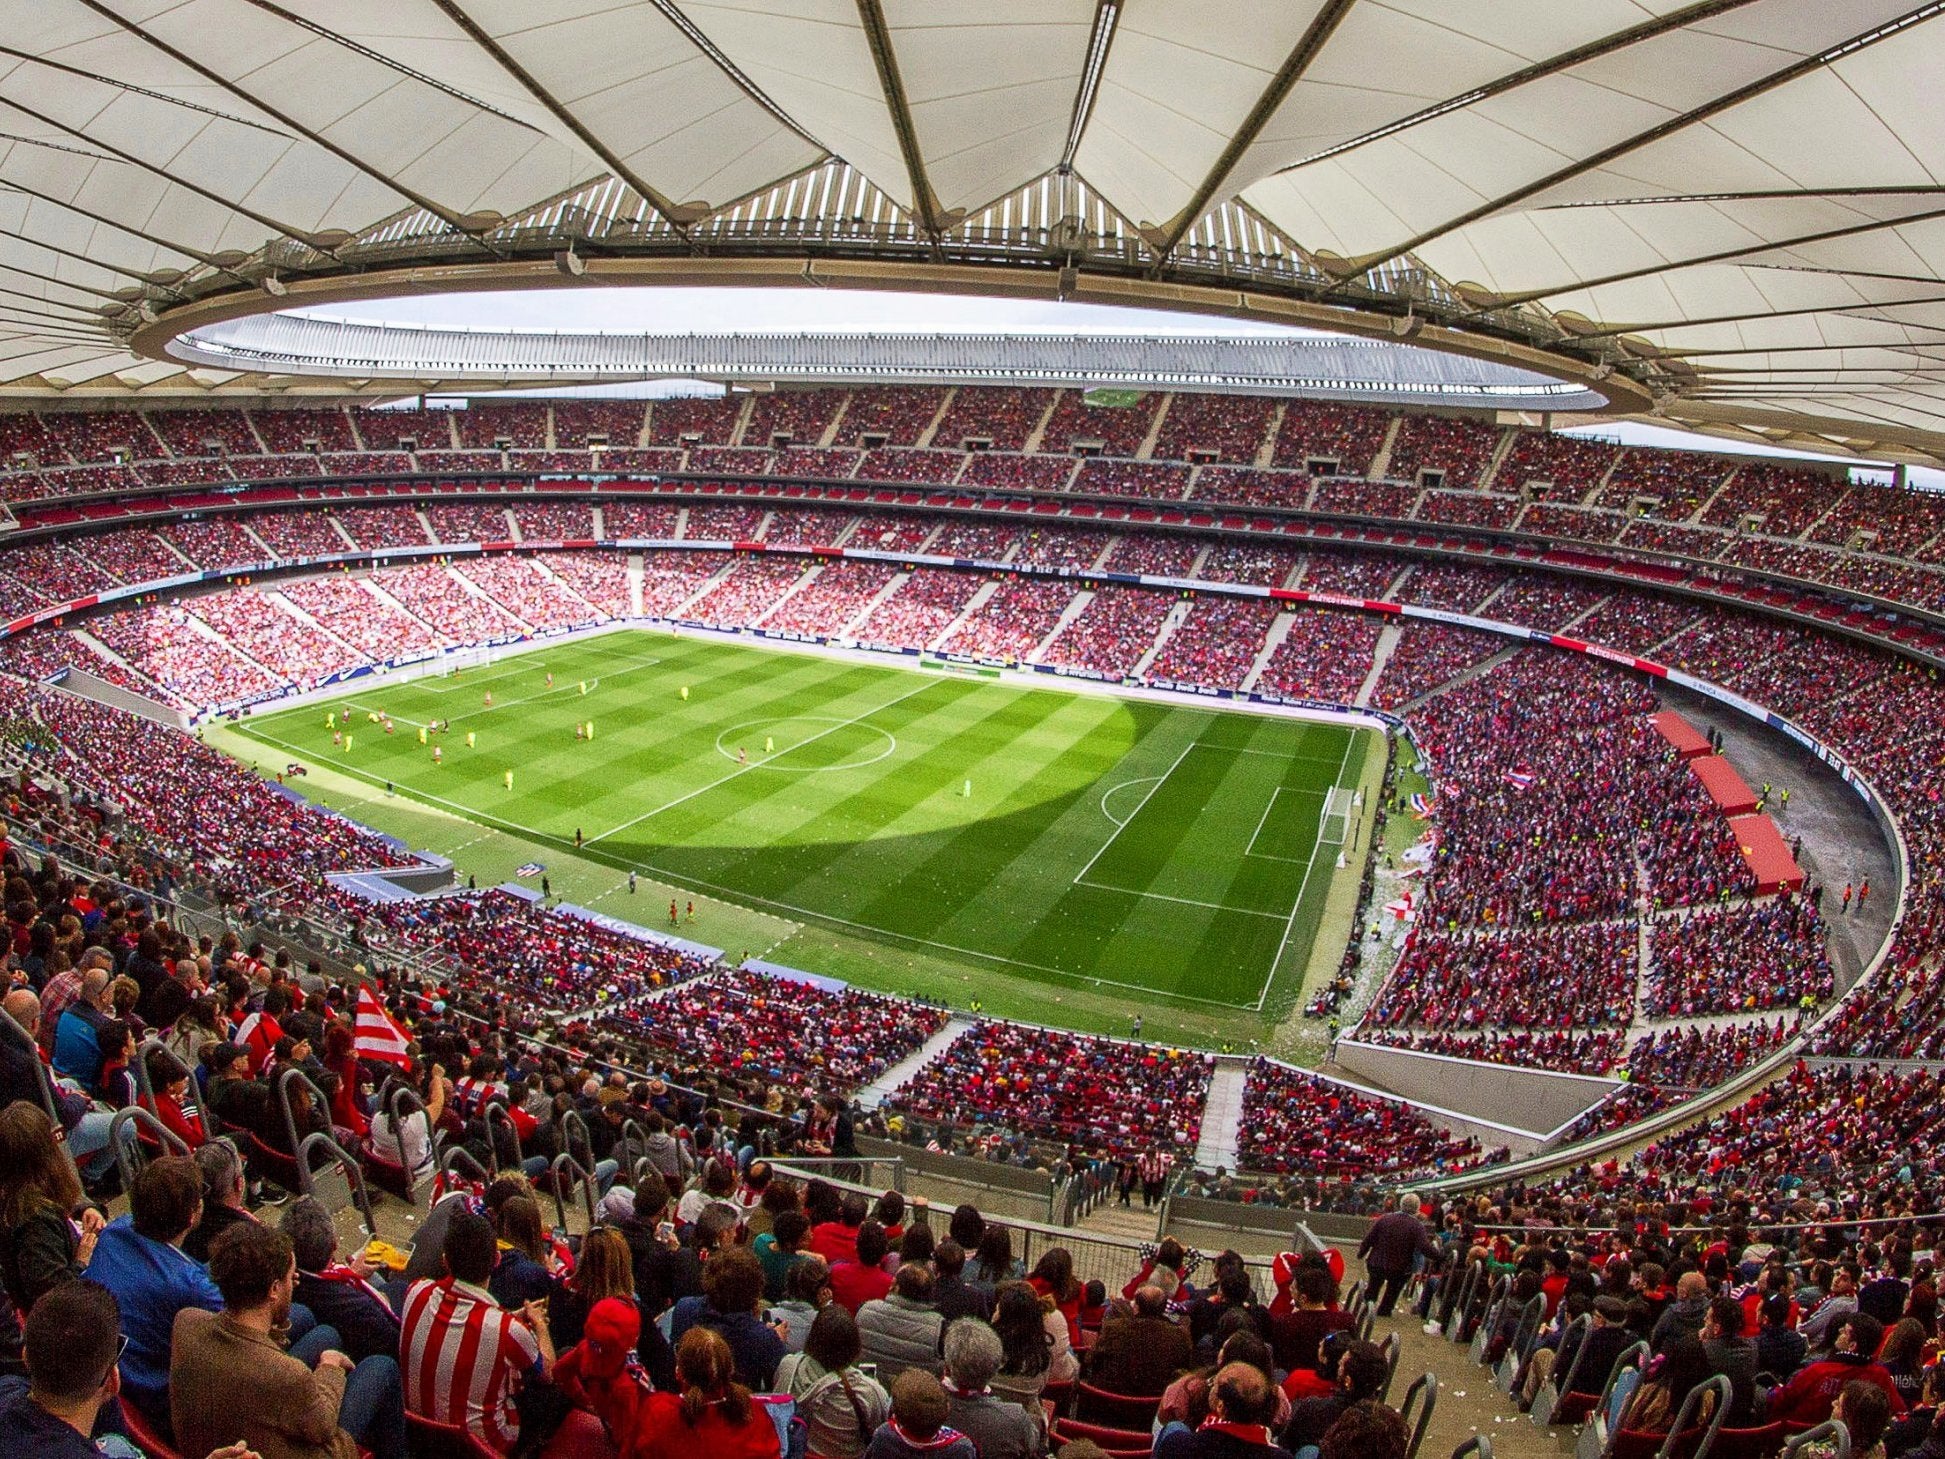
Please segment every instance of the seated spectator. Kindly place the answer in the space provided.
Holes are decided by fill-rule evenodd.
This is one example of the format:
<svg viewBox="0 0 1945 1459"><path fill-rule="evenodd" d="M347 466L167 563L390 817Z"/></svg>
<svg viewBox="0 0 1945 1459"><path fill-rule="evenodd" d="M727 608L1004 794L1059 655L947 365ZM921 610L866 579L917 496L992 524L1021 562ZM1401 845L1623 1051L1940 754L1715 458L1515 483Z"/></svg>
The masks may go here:
<svg viewBox="0 0 1945 1459"><path fill-rule="evenodd" d="M1401 1414L1378 1401L1368 1400L1346 1410L1326 1434L1320 1447L1320 1459L1404 1459L1409 1443L1409 1431Z"/></svg>
<svg viewBox="0 0 1945 1459"><path fill-rule="evenodd" d="M857 1370L863 1348L857 1323L843 1307L834 1303L823 1308L811 1325L802 1352L789 1355L778 1367L776 1388L794 1399L808 1430L808 1453L822 1459L858 1459L890 1413L890 1396L878 1380Z"/></svg>
<svg viewBox="0 0 1945 1459"><path fill-rule="evenodd" d="M1568 1393L1598 1396L1603 1391L1619 1355L1637 1340L1627 1325L1627 1305L1615 1295L1597 1296L1592 1307L1592 1325L1585 1338L1585 1357L1580 1356L1582 1338L1576 1333L1566 1334L1557 1350L1545 1347L1535 1352L1522 1398L1522 1408L1529 1408L1540 1385L1551 1375L1558 1375L1558 1387L1563 1397Z"/></svg>
<svg viewBox="0 0 1945 1459"><path fill-rule="evenodd" d="M111 1222L100 1234L87 1275L115 1294L127 1343L121 1359L121 1394L161 1427L168 1424L172 1332L179 1312L191 1308L213 1313L223 1310L223 1296L204 1268L181 1249L184 1241L197 1223L202 1209L202 1177L195 1162L185 1157L165 1157L149 1163L134 1179L129 1193L130 1213Z"/></svg>
<svg viewBox="0 0 1945 1459"><path fill-rule="evenodd" d="M883 1265L890 1248L883 1225L867 1219L857 1230L850 1258L831 1259L831 1284L835 1299L855 1315L867 1301L882 1299L891 1291L892 1278Z"/></svg>
<svg viewBox="0 0 1945 1459"><path fill-rule="evenodd" d="M145 1062L149 1083L154 1093L153 1110L164 1126L194 1152L206 1143L207 1136L201 1112L190 1107L191 1073L176 1056L164 1049L152 1049Z"/></svg>
<svg viewBox="0 0 1945 1459"><path fill-rule="evenodd" d="M1187 1332L1167 1316L1167 1296L1160 1287L1150 1284L1136 1289L1132 1315L1106 1319L1093 1346L1085 1356L1083 1371L1088 1383L1107 1391L1130 1396L1160 1395L1193 1361L1192 1342Z"/></svg>
<svg viewBox="0 0 1945 1459"><path fill-rule="evenodd" d="M176 1316L168 1391L176 1441L185 1454L205 1454L228 1443L243 1442L260 1454L299 1459L303 1456L355 1459L361 1443L379 1459L405 1459L406 1431L397 1359L381 1354L356 1363L335 1346L336 1332L317 1326L287 1353L277 1334L289 1326L297 1269L290 1240L279 1231L252 1223L225 1232L212 1249L210 1275L224 1295L224 1308L218 1315L188 1307Z"/></svg>
<svg viewBox="0 0 1945 1459"><path fill-rule="evenodd" d="M752 1401L750 1389L737 1381L730 1347L717 1332L699 1326L684 1334L677 1346L677 1369L681 1392L655 1392L641 1405L633 1434L622 1449L633 1459L686 1459L705 1454L714 1459L779 1459L781 1448L775 1424Z"/></svg>
<svg viewBox="0 0 1945 1459"><path fill-rule="evenodd" d="M338 1261L338 1238L329 1212L316 1200L308 1197L295 1202L284 1215L278 1227L291 1243L296 1264L296 1300L322 1325L336 1331L339 1346L357 1363L376 1356L397 1358L401 1327L387 1297L372 1281L377 1269L360 1256L347 1263Z"/></svg>
<svg viewBox="0 0 1945 1459"><path fill-rule="evenodd" d="M1161 1431L1154 1448L1155 1459L1289 1459L1289 1447L1272 1442L1270 1427L1276 1411L1277 1390L1264 1371L1247 1362L1232 1362L1217 1370L1210 1384L1209 1421L1193 1430L1179 1421L1167 1424Z"/></svg>
<svg viewBox="0 0 1945 1459"><path fill-rule="evenodd" d="M1852 1313L1839 1328L1831 1355L1800 1370L1785 1384L1769 1392L1767 1419L1807 1427L1828 1420L1839 1393L1853 1380L1864 1381L1886 1392L1893 1415L1904 1413L1905 1405L1892 1377L1874 1357L1883 1337L1883 1327L1876 1319L1861 1313Z"/></svg>
<svg viewBox="0 0 1945 1459"><path fill-rule="evenodd" d="M866 1221L869 1209L867 1200L861 1193L849 1192L842 1197L838 1218L817 1223L810 1233L808 1249L835 1267L838 1263L856 1260L856 1244L860 1229Z"/></svg>
<svg viewBox="0 0 1945 1459"><path fill-rule="evenodd" d="M1286 1370L1317 1369L1319 1345L1328 1333L1353 1327L1350 1315L1335 1306L1336 1285L1327 1267L1317 1260L1301 1263L1291 1277L1288 1289L1292 1310L1278 1313L1273 1305L1270 1323L1270 1341L1277 1366Z"/></svg>
<svg viewBox="0 0 1945 1459"><path fill-rule="evenodd" d="M1003 1396L1012 1399L1030 1414L1041 1413L1041 1394L1048 1381L1067 1381L1053 1375L1054 1342L1048 1327L1049 1318L1059 1323L1058 1315L1046 1313L1037 1295L1023 1282L1008 1282L998 1290L992 1323L1002 1342L1002 1362L991 1385Z"/></svg>
<svg viewBox="0 0 1945 1459"><path fill-rule="evenodd" d="M716 1250L702 1270L703 1293L677 1301L671 1316L670 1337L680 1352L683 1340L692 1327L704 1327L720 1335L732 1354L737 1382L753 1390L768 1391L785 1352L783 1323L766 1324L757 1315L763 1296L763 1272L756 1258L745 1248L731 1246Z"/></svg>
<svg viewBox="0 0 1945 1459"><path fill-rule="evenodd" d="M1665 1434L1670 1431L1690 1392L1711 1377L1711 1364L1699 1338L1684 1333L1675 1336L1653 1365L1623 1412L1621 1428L1648 1434ZM1714 1411L1715 1396L1710 1392L1687 1417L1690 1423L1706 1423Z"/></svg>
<svg viewBox="0 0 1945 1459"><path fill-rule="evenodd" d="M443 1278L412 1283L402 1309L401 1365L407 1411L439 1423L460 1425L501 1454L510 1452L518 1438L521 1419L516 1402L525 1386L546 1380L553 1366L554 1353L543 1310L533 1306L517 1313L500 1310L485 1289L496 1259L494 1231L486 1218L462 1208L451 1217L442 1246Z"/></svg>
<svg viewBox="0 0 1945 1459"><path fill-rule="evenodd" d="M118 1392L119 1312L113 1295L91 1281L74 1281L50 1291L30 1312L25 1323L24 1356L28 1379L26 1386L0 1398L0 1432L5 1434L8 1455L30 1459L140 1459L140 1451L118 1434L98 1446L90 1440L103 1407L112 1403Z"/></svg>
<svg viewBox="0 0 1945 1459"><path fill-rule="evenodd" d="M958 1241L948 1238L935 1246L933 1261L935 1275L934 1301L947 1324L961 1317L989 1318L992 1310L991 1293L965 1281L964 1273L967 1257L966 1248Z"/></svg>
<svg viewBox="0 0 1945 1459"><path fill-rule="evenodd" d="M1726 1423L1732 1427L1746 1427L1754 1421L1755 1385L1758 1368L1754 1342L1743 1335L1744 1315L1741 1303L1727 1296L1712 1298L1700 1332L1713 1372L1729 1378L1732 1386L1732 1397Z"/></svg>
<svg viewBox="0 0 1945 1459"><path fill-rule="evenodd" d="M85 1273L104 1223L100 1211L84 1204L83 1191L70 1162L62 1156L51 1121L39 1104L21 1100L0 1109L0 1279L16 1311L28 1314L48 1291Z"/></svg>
<svg viewBox="0 0 1945 1459"><path fill-rule="evenodd" d="M1320 1445L1325 1435L1342 1414L1358 1403L1377 1399L1386 1377L1387 1362L1382 1352L1373 1343L1357 1340L1349 1345L1339 1366L1338 1391L1326 1396L1305 1399L1293 1405L1289 1421L1280 1430L1280 1443L1295 1453L1307 1446Z"/></svg>
<svg viewBox="0 0 1945 1459"><path fill-rule="evenodd" d="M981 1459L973 1441L947 1424L950 1401L938 1378L920 1369L909 1369L891 1386L892 1416L877 1431L865 1451L865 1459Z"/></svg>
<svg viewBox="0 0 1945 1459"><path fill-rule="evenodd" d="M53 1071L85 1092L93 1091L99 1084L104 1055L100 1040L104 1026L112 1016L111 975L107 970L96 968L82 974L79 996L62 1011L57 1022L53 1050Z"/></svg>
<svg viewBox="0 0 1945 1459"><path fill-rule="evenodd" d="M1833 1406L1832 1418L1844 1424L1850 1438L1850 1453L1854 1459L1884 1459L1886 1434L1892 1417L1890 1401L1883 1391L1867 1381L1855 1379L1845 1384Z"/></svg>
<svg viewBox="0 0 1945 1459"><path fill-rule="evenodd" d="M1761 1327L1755 1339L1759 1371L1769 1374L1780 1382L1785 1382L1804 1365L1808 1349L1807 1339L1793 1326L1792 1316L1796 1306L1786 1292L1778 1292L1764 1299L1761 1309Z"/></svg>
<svg viewBox="0 0 1945 1459"><path fill-rule="evenodd" d="M934 1279L930 1266L915 1262L901 1264L894 1278L892 1291L885 1297L863 1303L856 1314L866 1359L875 1363L882 1378L894 1381L907 1367L933 1368L938 1363L945 1321L933 1301Z"/></svg>
<svg viewBox="0 0 1945 1459"><path fill-rule="evenodd" d="M803 1249L810 1230L808 1217L794 1209L778 1213L773 1219L771 1230L755 1236L752 1248L764 1270L766 1299L776 1301L783 1299L788 1272L808 1255Z"/></svg>
<svg viewBox="0 0 1945 1459"><path fill-rule="evenodd" d="M554 1252L547 1241L539 1204L531 1194L521 1193L501 1202L491 1216L501 1251L488 1285L494 1300L508 1309L518 1309L530 1303L547 1303L557 1286Z"/></svg>
<svg viewBox="0 0 1945 1459"><path fill-rule="evenodd" d="M990 1325L977 1319L960 1319L947 1328L944 1338L944 1387L949 1399L946 1424L973 1441L980 1459L1034 1459L1046 1451L1046 1439L1041 1427L1016 1404L995 1395L989 1387L1003 1357L1000 1339Z"/></svg>
<svg viewBox="0 0 1945 1459"><path fill-rule="evenodd" d="M587 1315L580 1342L559 1357L554 1370L555 1382L575 1406L597 1415L609 1437L624 1437L635 1433L641 1406L653 1388L628 1360L640 1345L643 1333L640 1308L632 1299L602 1298ZM670 1387L675 1386L671 1368Z"/></svg>
<svg viewBox="0 0 1945 1459"><path fill-rule="evenodd" d="M245 1171L233 1145L225 1140L204 1145L194 1157L201 1184L202 1200L201 1211L195 1226L183 1243L184 1250L196 1261L206 1263L213 1240L233 1225L252 1222L256 1219L247 1208Z"/></svg>
<svg viewBox="0 0 1945 1459"><path fill-rule="evenodd" d="M821 1258L809 1256L793 1265L786 1280L783 1300L775 1304L771 1312L785 1324L785 1345L793 1354L803 1351L809 1331L817 1316L835 1302L829 1284L829 1270Z"/></svg>

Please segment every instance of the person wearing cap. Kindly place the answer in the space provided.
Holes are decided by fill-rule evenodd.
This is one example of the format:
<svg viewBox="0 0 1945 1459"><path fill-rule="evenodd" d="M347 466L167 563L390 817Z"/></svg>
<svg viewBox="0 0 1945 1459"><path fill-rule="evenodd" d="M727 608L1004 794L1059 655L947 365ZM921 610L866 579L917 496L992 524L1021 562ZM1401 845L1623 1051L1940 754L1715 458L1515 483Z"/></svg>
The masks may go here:
<svg viewBox="0 0 1945 1459"><path fill-rule="evenodd" d="M639 1305L623 1298L607 1297L596 1302L588 1314L580 1341L559 1358L554 1369L555 1381L575 1405L595 1413L611 1437L629 1435L635 1431L640 1405L651 1389L646 1374L634 1357L643 1331Z"/></svg>
<svg viewBox="0 0 1945 1459"><path fill-rule="evenodd" d="M1563 1339L1557 1357L1548 1352L1544 1366L1537 1352L1523 1406L1530 1406L1533 1394L1551 1371L1562 1374L1563 1397L1566 1393L1597 1395L1602 1392L1619 1356L1637 1340L1628 1325L1628 1305L1618 1297L1606 1294L1595 1299L1592 1306L1593 1323L1585 1338L1585 1357L1578 1357L1582 1339L1579 1333L1570 1331Z"/></svg>

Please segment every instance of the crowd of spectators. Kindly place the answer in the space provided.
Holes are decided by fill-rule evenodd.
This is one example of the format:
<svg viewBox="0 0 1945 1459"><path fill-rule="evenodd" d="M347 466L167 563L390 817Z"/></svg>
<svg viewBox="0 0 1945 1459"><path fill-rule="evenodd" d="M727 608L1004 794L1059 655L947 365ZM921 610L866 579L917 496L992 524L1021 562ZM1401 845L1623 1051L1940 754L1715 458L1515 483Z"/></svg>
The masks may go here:
<svg viewBox="0 0 1945 1459"><path fill-rule="evenodd" d="M918 1119L961 1127L992 1126L1034 1134L1046 1139L1139 1154L1159 1147L1186 1153L1196 1147L1213 1060L1206 1054L1154 1045L1143 1045L1015 1024L983 1022L966 1031L891 1096L890 1106Z"/></svg>
<svg viewBox="0 0 1945 1459"><path fill-rule="evenodd" d="M1384 624L1377 615L1298 605L1291 607L1289 629L1263 669L1256 687L1264 694L1341 704L1352 704L1374 665L1374 656Z"/></svg>
<svg viewBox="0 0 1945 1459"><path fill-rule="evenodd" d="M585 541L593 539L595 533L591 508L586 503L561 500L545 501L522 501L513 506L512 515L523 540L544 541Z"/></svg>
<svg viewBox="0 0 1945 1459"><path fill-rule="evenodd" d="M898 569L889 563L841 560L825 563L816 576L792 594L764 620L764 628L813 636L837 636L891 582Z"/></svg>
<svg viewBox="0 0 1945 1459"><path fill-rule="evenodd" d="M308 687L329 674L361 664L364 660L335 638L286 609L276 592L247 587L204 595L191 601L191 611L226 642L288 686Z"/></svg>
<svg viewBox="0 0 1945 1459"><path fill-rule="evenodd" d="M449 567L430 561L386 568L375 578L385 593L426 624L448 645L477 644L521 635L524 626L493 600L465 586Z"/></svg>
<svg viewBox="0 0 1945 1459"><path fill-rule="evenodd" d="M578 595L568 591L532 557L508 556L467 559L452 570L520 621L537 630L567 629L585 625L598 619L595 610Z"/></svg>
<svg viewBox="0 0 1945 1459"><path fill-rule="evenodd" d="M1786 893L1758 904L1656 919L1650 929L1651 966L1645 1000L1647 1014L1654 1019L1812 1006L1827 1000L1834 989L1823 921L1813 901Z"/></svg>
<svg viewBox="0 0 1945 1459"><path fill-rule="evenodd" d="M1318 474L1364 475L1384 444L1393 416L1379 409L1295 399L1287 401L1274 448L1273 463L1277 467L1305 469L1316 463L1329 463L1333 469Z"/></svg>
<svg viewBox="0 0 1945 1459"><path fill-rule="evenodd" d="M643 501L610 499L603 502L601 509L605 539L613 541L667 541L675 539L682 509L677 504Z"/></svg>
<svg viewBox="0 0 1945 1459"><path fill-rule="evenodd" d="M1279 611L1275 604L1256 599L1209 597L1197 599L1176 631L1170 635L1146 671L1149 680L1238 690L1252 669Z"/></svg>
<svg viewBox="0 0 1945 1459"><path fill-rule="evenodd" d="M545 569L600 613L612 618L633 617L626 560L616 554L597 550L577 550L548 553L545 559Z"/></svg>
<svg viewBox="0 0 1945 1459"><path fill-rule="evenodd" d="M1164 395L1153 392L1144 393L1131 404L1089 404L1084 391L1062 389L1043 433L1039 450L1055 455L1072 451L1076 447L1099 446L1099 455L1132 459L1148 433Z"/></svg>
<svg viewBox="0 0 1945 1459"><path fill-rule="evenodd" d="M1193 539L1143 532L1125 532L1117 537L1112 551L1102 564L1106 571L1185 579L1195 577L1194 567L1208 545Z"/></svg>
<svg viewBox="0 0 1945 1459"><path fill-rule="evenodd" d="M1399 637L1374 689L1372 703L1382 709L1395 711L1483 663L1505 648L1507 642L1494 633L1419 620L1403 624Z"/></svg>
<svg viewBox="0 0 1945 1459"><path fill-rule="evenodd" d="M1111 533L1099 529L1063 526L1032 526L1023 533L1019 547L1012 560L1023 565L1080 571L1090 570L1116 539Z"/></svg>
<svg viewBox="0 0 1945 1459"><path fill-rule="evenodd" d="M1038 578L1009 578L1002 580L987 601L963 619L938 646L942 651L1005 661L1025 660L1051 632L1080 589L1068 582Z"/></svg>
<svg viewBox="0 0 1945 1459"><path fill-rule="evenodd" d="M1388 476L1411 483L1421 482L1426 472L1438 472L1443 488L1477 488L1502 436L1499 428L1464 418L1403 414L1387 470Z"/></svg>
<svg viewBox="0 0 1945 1459"><path fill-rule="evenodd" d="M1375 1027L1358 1029L1357 1039L1378 1045L1483 1062L1588 1074L1604 1074L1621 1060L1626 1042L1625 1031L1611 1027L1486 1029L1427 1028L1401 1029Z"/></svg>
<svg viewBox="0 0 1945 1459"><path fill-rule="evenodd" d="M962 485L991 487L1006 490L1023 490L1050 492L1068 490L1076 472L1084 463L1071 456L1026 455L983 451L970 454L958 480Z"/></svg>
<svg viewBox="0 0 1945 1459"><path fill-rule="evenodd" d="M1540 930L1451 932L1427 924L1415 929L1410 947L1366 1014L1369 1024L1442 1028L1531 1027L1548 1028L1625 1027L1634 1015L1638 944L1633 922L1614 921L1553 926Z"/></svg>
<svg viewBox="0 0 1945 1459"><path fill-rule="evenodd" d="M264 670L198 626L191 614L177 604L156 604L99 618L89 624L89 632L142 675L165 687L185 701L201 708L256 698L275 692L280 683Z"/></svg>
<svg viewBox="0 0 1945 1459"><path fill-rule="evenodd" d="M682 534L683 539L693 541L738 542L755 540L769 512L762 506L735 504L689 506Z"/></svg>
<svg viewBox="0 0 1945 1459"><path fill-rule="evenodd" d="M1486 1152L1475 1138L1457 1138L1436 1126L1415 1106L1378 1097L1289 1065L1259 1057L1252 1062L1244 1088L1237 1151L1238 1169L1284 1175L1294 1171L1330 1177L1349 1175L1399 1182L1447 1175L1504 1157L1504 1151Z"/></svg>
<svg viewBox="0 0 1945 1459"><path fill-rule="evenodd" d="M1167 594L1110 584L1095 590L1092 599L1056 636L1041 656L1042 662L1075 672L1111 679L1128 677L1148 652L1173 605Z"/></svg>
<svg viewBox="0 0 1945 1459"><path fill-rule="evenodd" d="M1420 521L1503 530L1510 529L1524 506L1517 498L1473 491L1430 490L1422 494L1416 509L1416 516Z"/></svg>
<svg viewBox="0 0 1945 1459"><path fill-rule="evenodd" d="M643 553L642 612L653 617L672 617L718 573L737 560L728 552L679 550L670 550Z"/></svg>
<svg viewBox="0 0 1945 1459"><path fill-rule="evenodd" d="M759 623L793 585L798 582L813 565L810 560L793 556L739 556L730 572L683 610L683 616L705 623L734 628Z"/></svg>
<svg viewBox="0 0 1945 1459"><path fill-rule="evenodd" d="M903 999L849 989L827 990L810 983L746 970L725 971L610 1016L604 1025L629 1037L671 1052L687 1067L708 1069L713 1076L759 1098L770 1087L849 1091L872 1081L917 1051L946 1024L945 1011Z"/></svg>
<svg viewBox="0 0 1945 1459"><path fill-rule="evenodd" d="M1175 391L1156 437L1152 455L1167 460L1190 461L1203 460L1253 465L1275 415L1276 400L1268 397L1210 394Z"/></svg>
<svg viewBox="0 0 1945 1459"><path fill-rule="evenodd" d="M934 445L957 449L970 441L984 442L987 450L1005 452L1023 452L1030 437L1053 403L1054 390L1043 388L959 386L934 434Z"/></svg>
<svg viewBox="0 0 1945 1459"><path fill-rule="evenodd" d="M552 402L554 443L559 448L580 448L593 444L597 438L610 447L632 448L638 443L646 421L643 402L622 400L562 399Z"/></svg>
<svg viewBox="0 0 1945 1459"><path fill-rule="evenodd" d="M512 535L506 509L497 502L442 501L427 503L422 509L438 542L449 544L509 541Z"/></svg>
<svg viewBox="0 0 1945 1459"><path fill-rule="evenodd" d="M331 634L375 664L435 651L440 645L430 626L371 591L366 579L345 573L282 583L277 591Z"/></svg>
<svg viewBox="0 0 1945 1459"><path fill-rule="evenodd" d="M764 530L763 540L770 544L827 546L839 543L860 519L855 513L810 509L774 514Z"/></svg>
<svg viewBox="0 0 1945 1459"><path fill-rule="evenodd" d="M861 643L903 647L907 646L932 647L960 615L984 583L972 574L921 572L914 573L878 603L853 633Z"/></svg>
<svg viewBox="0 0 1945 1459"><path fill-rule="evenodd" d="M647 445L679 447L691 444L730 445L747 397L727 394L717 397L680 397L655 400L649 403Z"/></svg>
<svg viewBox="0 0 1945 1459"><path fill-rule="evenodd" d="M878 386L852 390L848 406L840 422L835 444L864 446L873 442L896 447L916 446L938 412L941 398L936 391L920 387Z"/></svg>

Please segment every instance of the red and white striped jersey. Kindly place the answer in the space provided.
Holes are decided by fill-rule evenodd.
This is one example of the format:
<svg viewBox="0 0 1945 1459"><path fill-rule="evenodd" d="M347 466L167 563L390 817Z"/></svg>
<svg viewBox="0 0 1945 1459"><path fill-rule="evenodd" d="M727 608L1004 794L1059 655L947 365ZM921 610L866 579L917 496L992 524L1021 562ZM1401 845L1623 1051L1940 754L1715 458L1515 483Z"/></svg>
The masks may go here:
<svg viewBox="0 0 1945 1459"><path fill-rule="evenodd" d="M474 1079L466 1075L453 1082L453 1098L463 1117L470 1118L478 1114L485 1104L495 1098L505 1102L508 1095L508 1085L500 1081Z"/></svg>
<svg viewBox="0 0 1945 1459"><path fill-rule="evenodd" d="M509 1452L519 1432L514 1399L522 1380L537 1370L541 1353L535 1336L514 1313L499 1308L484 1290L448 1279L414 1282L407 1294L402 1318L401 1365L406 1409L436 1422L461 1424L501 1453Z"/></svg>

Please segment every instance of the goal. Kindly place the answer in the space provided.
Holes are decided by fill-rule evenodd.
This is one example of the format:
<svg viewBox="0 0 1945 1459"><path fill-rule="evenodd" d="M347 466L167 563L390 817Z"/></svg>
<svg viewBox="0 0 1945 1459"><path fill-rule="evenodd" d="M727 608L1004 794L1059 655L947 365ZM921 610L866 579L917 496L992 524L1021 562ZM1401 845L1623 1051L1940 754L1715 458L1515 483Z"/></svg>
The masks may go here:
<svg viewBox="0 0 1945 1459"><path fill-rule="evenodd" d="M1341 846L1348 840L1351 820L1355 807L1354 793L1349 788L1333 787L1327 794L1321 813L1318 841L1323 844Z"/></svg>

